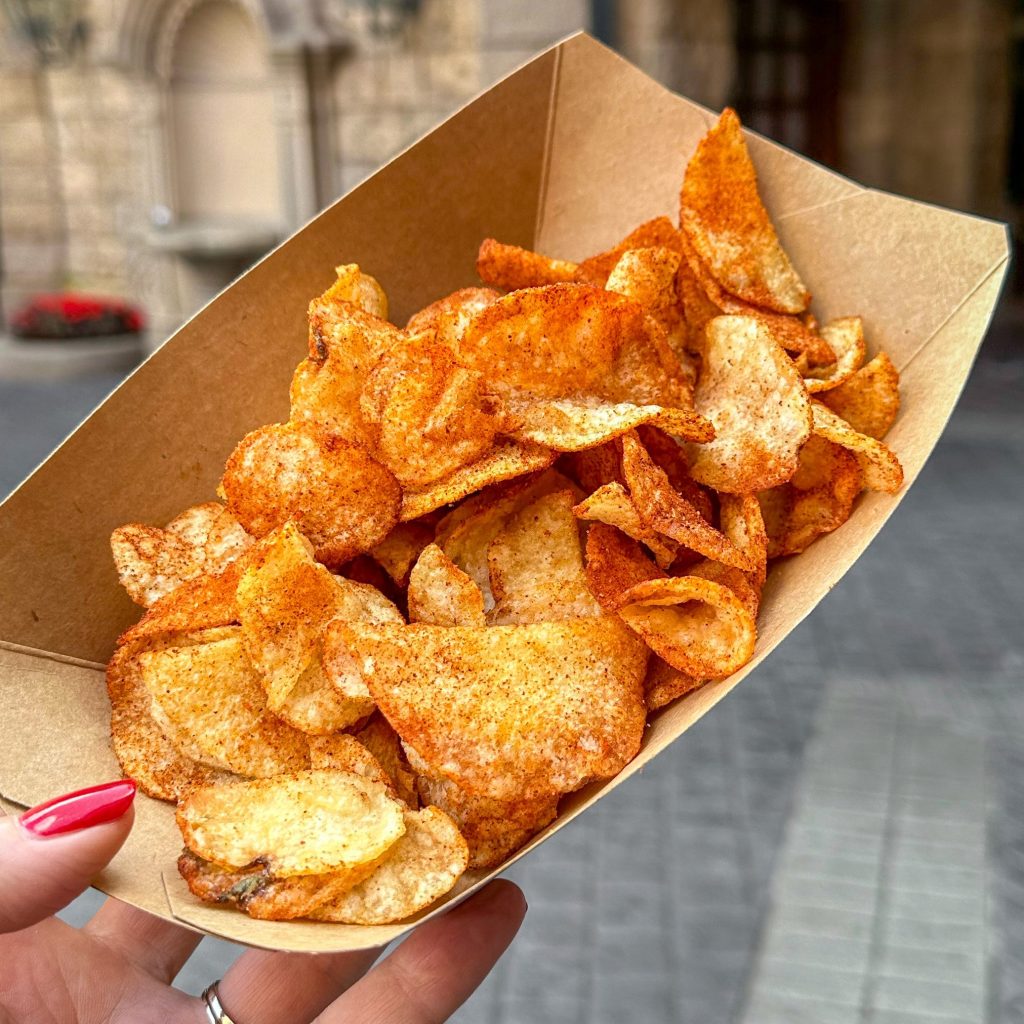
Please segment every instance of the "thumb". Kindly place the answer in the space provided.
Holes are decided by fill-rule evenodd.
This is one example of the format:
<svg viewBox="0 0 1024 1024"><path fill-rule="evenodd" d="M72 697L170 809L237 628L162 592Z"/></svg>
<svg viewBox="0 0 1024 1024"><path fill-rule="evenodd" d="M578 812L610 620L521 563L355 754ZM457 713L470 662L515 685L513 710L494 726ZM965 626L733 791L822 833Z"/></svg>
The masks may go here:
<svg viewBox="0 0 1024 1024"><path fill-rule="evenodd" d="M28 810L19 816L0 817L0 933L18 931L48 917L68 904L88 886L90 881L109 861L125 841L132 825L135 784L130 780L118 780L55 798Z"/></svg>

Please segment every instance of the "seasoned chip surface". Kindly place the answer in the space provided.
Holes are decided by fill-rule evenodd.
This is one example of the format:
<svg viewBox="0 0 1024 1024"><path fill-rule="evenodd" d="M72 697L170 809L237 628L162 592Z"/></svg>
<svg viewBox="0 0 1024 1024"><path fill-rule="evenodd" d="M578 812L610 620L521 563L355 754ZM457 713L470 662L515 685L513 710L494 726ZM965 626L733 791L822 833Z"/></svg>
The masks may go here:
<svg viewBox="0 0 1024 1024"><path fill-rule="evenodd" d="M270 713L260 681L246 657L237 629L231 637L191 646L169 648L139 654L142 677L156 708L213 763L244 776L265 777L308 766L309 760L306 738Z"/></svg>
<svg viewBox="0 0 1024 1024"><path fill-rule="evenodd" d="M428 906L451 889L467 867L469 848L452 819L436 807L428 807L417 812L405 811L405 833L367 879L345 893L319 906L311 915L314 919L355 924L383 924L403 919Z"/></svg>
<svg viewBox="0 0 1024 1024"><path fill-rule="evenodd" d="M785 482L796 470L798 450L810 434L812 425L811 404L797 369L761 321L748 317L719 317L707 324L704 369L695 394L696 408L714 424L716 438L708 443L687 445L693 478L698 482L728 493L750 493Z"/></svg>
<svg viewBox="0 0 1024 1024"><path fill-rule="evenodd" d="M309 429L289 423L264 426L246 436L229 458L221 484L229 508L251 534L261 537L291 520L314 545L317 559L333 567L377 545L397 522L402 492L395 477L360 445L340 438L316 434Z"/></svg>
<svg viewBox="0 0 1024 1024"><path fill-rule="evenodd" d="M553 792L569 792L591 779L612 776L638 752L644 724L642 685L647 652L615 618L606 617L484 628L411 625L403 627L334 623L328 630L327 644L343 646L357 662L379 707L404 741L412 744L428 765L472 793L506 800L525 799Z"/></svg>
<svg viewBox="0 0 1024 1024"><path fill-rule="evenodd" d="M209 786L191 790L178 806L176 817L187 847L198 856L224 867L244 868L259 862L275 877L322 874L351 869L377 861L405 833L404 806L390 796L383 785L346 771L307 770L226 786Z"/></svg>

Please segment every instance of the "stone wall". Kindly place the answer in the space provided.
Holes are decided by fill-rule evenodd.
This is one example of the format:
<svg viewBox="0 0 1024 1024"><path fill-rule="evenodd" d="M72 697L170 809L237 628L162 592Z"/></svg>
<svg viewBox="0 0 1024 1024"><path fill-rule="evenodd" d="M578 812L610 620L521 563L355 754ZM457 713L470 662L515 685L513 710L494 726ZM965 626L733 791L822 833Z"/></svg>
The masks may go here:
<svg viewBox="0 0 1024 1024"><path fill-rule="evenodd" d="M153 214L173 202L168 148L166 71L156 65L173 40L173 12L206 0L88 0L90 46L68 67L40 69L0 21L0 231L5 309L35 291L65 285L123 295L146 306L158 335L175 327L198 303L194 264L153 248ZM304 4L287 0L233 0L253 17L271 57L286 231L348 189L498 78L559 38L589 24L591 4L583 0L420 0L418 8L391 33L371 33L358 4ZM842 98L842 169L861 181L955 207L999 216L1003 211L1008 93L1009 4L1002 0L867 0L850 5ZM716 108L728 100L735 72L734 0L619 0L610 24L621 52L672 88ZM226 268L221 281L211 276L201 287L215 289L231 277Z"/></svg>

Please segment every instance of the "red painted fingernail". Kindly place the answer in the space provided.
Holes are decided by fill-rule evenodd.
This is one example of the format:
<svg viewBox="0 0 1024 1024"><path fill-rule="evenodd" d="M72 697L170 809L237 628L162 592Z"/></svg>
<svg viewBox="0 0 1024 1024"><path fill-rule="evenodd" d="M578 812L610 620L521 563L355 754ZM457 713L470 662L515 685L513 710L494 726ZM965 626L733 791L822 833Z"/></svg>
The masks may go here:
<svg viewBox="0 0 1024 1024"><path fill-rule="evenodd" d="M57 797L27 810L17 820L32 835L38 837L50 837L114 821L120 818L132 804L136 791L136 783L129 779L101 784Z"/></svg>

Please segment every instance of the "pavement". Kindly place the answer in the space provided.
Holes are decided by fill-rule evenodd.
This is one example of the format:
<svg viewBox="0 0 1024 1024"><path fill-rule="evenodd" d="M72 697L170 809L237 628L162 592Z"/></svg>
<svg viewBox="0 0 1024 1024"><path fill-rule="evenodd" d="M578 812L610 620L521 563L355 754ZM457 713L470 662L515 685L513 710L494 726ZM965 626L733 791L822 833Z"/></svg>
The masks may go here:
<svg viewBox="0 0 1024 1024"><path fill-rule="evenodd" d="M944 438L898 512L849 574L758 671L654 762L508 872L525 890L531 908L521 934L487 981L452 1019L459 1024L782 1024L1024 1024L1024 630L1024 538L1024 345L1004 333L978 365ZM102 375L67 382L0 384L0 493L12 487L118 379ZM192 993L223 973L237 949L206 939L177 982ZM69 921L85 920L99 899L88 893L65 913Z"/></svg>

